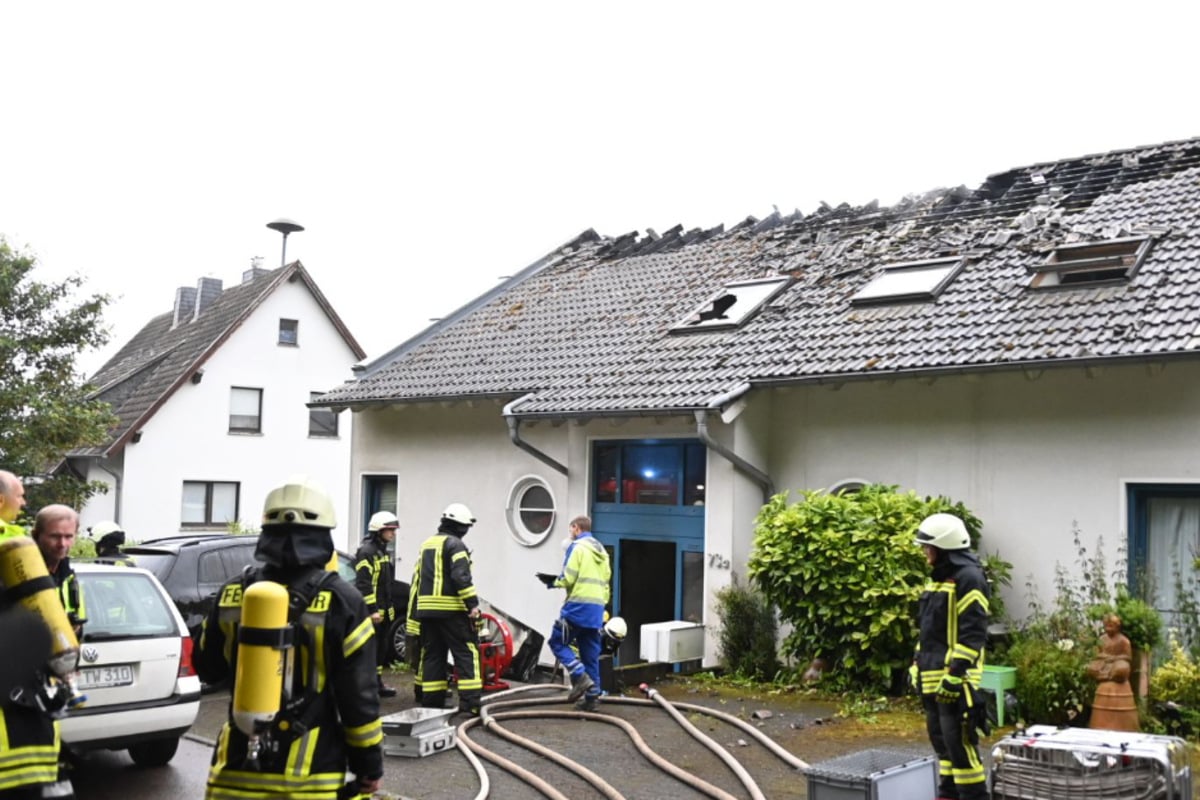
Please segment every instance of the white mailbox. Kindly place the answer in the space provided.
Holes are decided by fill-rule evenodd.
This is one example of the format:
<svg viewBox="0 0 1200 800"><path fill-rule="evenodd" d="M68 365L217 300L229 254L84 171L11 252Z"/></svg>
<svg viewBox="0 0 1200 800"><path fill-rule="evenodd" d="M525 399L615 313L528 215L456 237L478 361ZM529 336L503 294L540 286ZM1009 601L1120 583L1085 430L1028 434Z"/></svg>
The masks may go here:
<svg viewBox="0 0 1200 800"><path fill-rule="evenodd" d="M657 663L673 663L701 659L704 653L704 628L701 624L683 621L666 621L657 623L643 624L640 628L640 657L643 661Z"/></svg>

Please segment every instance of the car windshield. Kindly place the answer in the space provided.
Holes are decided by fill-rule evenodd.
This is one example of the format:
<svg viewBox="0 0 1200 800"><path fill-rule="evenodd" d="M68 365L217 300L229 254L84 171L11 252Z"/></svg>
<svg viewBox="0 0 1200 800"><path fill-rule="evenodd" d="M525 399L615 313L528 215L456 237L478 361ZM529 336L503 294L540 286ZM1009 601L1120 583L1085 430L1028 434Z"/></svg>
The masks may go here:
<svg viewBox="0 0 1200 800"><path fill-rule="evenodd" d="M127 549L124 554L133 558L136 566L147 569L155 574L161 580L165 580L167 574L177 558L173 554L156 551L140 551L132 549Z"/></svg>
<svg viewBox="0 0 1200 800"><path fill-rule="evenodd" d="M140 572L130 571L81 572L77 575L82 591L87 617L83 630L83 642L119 638L142 638L180 635L176 621L166 601L152 578Z"/></svg>

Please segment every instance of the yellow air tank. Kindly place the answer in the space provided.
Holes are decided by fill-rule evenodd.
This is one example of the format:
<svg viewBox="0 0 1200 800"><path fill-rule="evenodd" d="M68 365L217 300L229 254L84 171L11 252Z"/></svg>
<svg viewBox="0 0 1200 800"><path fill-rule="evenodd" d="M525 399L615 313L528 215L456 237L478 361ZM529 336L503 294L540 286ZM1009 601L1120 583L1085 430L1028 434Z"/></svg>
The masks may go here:
<svg viewBox="0 0 1200 800"><path fill-rule="evenodd" d="M37 544L30 537L20 536L0 540L0 581L11 597L17 598L22 605L40 617L50 630L52 642L50 667L58 677L64 678L75 670L78 664L79 648L78 641L60 600L56 584L49 574Z"/></svg>
<svg viewBox="0 0 1200 800"><path fill-rule="evenodd" d="M289 596L286 588L281 584L269 581L258 581L247 588L243 596L236 672L232 705L234 723L246 736L257 737L272 722L280 709L285 669L285 654L282 639L288 625Z"/></svg>

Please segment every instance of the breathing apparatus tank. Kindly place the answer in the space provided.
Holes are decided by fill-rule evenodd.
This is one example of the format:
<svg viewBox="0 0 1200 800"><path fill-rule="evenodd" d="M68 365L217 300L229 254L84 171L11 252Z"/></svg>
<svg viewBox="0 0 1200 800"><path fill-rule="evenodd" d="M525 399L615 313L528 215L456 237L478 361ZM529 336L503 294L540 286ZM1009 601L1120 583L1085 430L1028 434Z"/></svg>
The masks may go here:
<svg viewBox="0 0 1200 800"><path fill-rule="evenodd" d="M64 680L76 670L80 650L77 638L64 609L54 580L49 574L42 555L36 543L30 537L18 536L0 541L0 580L9 599L16 601L42 619L50 631L52 643L49 665L54 675Z"/></svg>
<svg viewBox="0 0 1200 800"><path fill-rule="evenodd" d="M291 645L289 638L289 593L283 585L263 580L250 585L243 593L240 628L238 634L238 656L232 703L233 722L249 739L247 767L257 766L258 756L264 744L263 738L281 708L287 660L284 653Z"/></svg>

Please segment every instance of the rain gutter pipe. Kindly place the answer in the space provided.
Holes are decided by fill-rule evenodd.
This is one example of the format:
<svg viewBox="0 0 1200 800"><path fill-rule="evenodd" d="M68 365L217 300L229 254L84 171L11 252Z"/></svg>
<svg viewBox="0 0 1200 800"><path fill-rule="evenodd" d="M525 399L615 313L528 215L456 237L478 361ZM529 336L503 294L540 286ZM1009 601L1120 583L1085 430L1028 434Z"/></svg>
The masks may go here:
<svg viewBox="0 0 1200 800"><path fill-rule="evenodd" d="M550 456L527 442L520 437L520 418L513 414L513 408L534 395L527 394L508 403L504 408L502 412L508 426L509 437L513 444L549 466L565 476L568 475L568 467Z"/></svg>
<svg viewBox="0 0 1200 800"><path fill-rule="evenodd" d="M752 480L761 488L764 504L775 494L774 484L769 475L756 467L713 438L709 433L707 425L707 416L710 412L719 411L722 407L738 400L752 388L751 384L744 382L726 393L716 396L707 404L707 408L694 411L697 435L701 442L710 450L717 453L731 463L734 467Z"/></svg>

